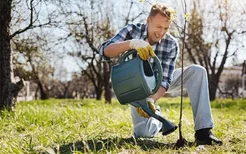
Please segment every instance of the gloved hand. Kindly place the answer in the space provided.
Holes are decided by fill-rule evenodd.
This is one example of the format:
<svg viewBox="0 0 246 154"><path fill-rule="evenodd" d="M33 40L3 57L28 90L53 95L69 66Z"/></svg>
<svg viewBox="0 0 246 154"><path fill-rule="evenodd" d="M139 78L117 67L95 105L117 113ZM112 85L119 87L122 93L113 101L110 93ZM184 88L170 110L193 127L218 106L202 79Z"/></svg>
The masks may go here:
<svg viewBox="0 0 246 154"><path fill-rule="evenodd" d="M137 50L138 54L141 59L145 60L149 59L150 56L153 57L155 56L155 54L151 46L150 45L150 44L143 40L139 39L133 39L130 41L130 45L129 45L131 49L133 49Z"/></svg>
<svg viewBox="0 0 246 154"><path fill-rule="evenodd" d="M147 102L149 107L154 113L156 112L156 108L154 102L155 101L151 98L147 98L146 100L146 104ZM150 118L151 116L146 113L141 107L136 107L136 111L137 111L139 115L145 118Z"/></svg>

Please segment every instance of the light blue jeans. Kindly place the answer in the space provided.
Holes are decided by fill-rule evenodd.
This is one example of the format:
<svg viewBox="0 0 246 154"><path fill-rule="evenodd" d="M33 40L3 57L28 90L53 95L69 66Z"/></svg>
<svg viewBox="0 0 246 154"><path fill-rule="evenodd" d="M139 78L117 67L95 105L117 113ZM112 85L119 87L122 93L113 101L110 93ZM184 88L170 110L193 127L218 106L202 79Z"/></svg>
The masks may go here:
<svg viewBox="0 0 246 154"><path fill-rule="evenodd" d="M198 65L192 65L184 68L184 88L186 89L190 99L193 113L194 125L194 129L197 130L205 128L213 128L213 122L210 104L209 98L208 83L206 69ZM131 111L133 126L133 133L136 138L141 137L153 137L160 131L162 127L162 123L154 118L144 118L139 115L136 111L135 107L131 106ZM175 70L173 75L173 79L167 92L167 93L176 92L180 92L181 86L181 68ZM156 111L156 114L161 115L161 111Z"/></svg>

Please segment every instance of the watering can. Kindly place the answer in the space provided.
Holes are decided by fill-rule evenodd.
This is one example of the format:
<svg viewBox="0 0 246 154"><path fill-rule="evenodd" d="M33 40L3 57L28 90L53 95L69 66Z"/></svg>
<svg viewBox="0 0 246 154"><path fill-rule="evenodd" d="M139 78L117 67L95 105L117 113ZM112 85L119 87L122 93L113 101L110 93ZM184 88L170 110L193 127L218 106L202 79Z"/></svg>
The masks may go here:
<svg viewBox="0 0 246 154"><path fill-rule="evenodd" d="M155 74L148 61L146 60L142 60L138 55L129 60L129 56L138 54L136 50L131 50L122 55L119 61L119 64L112 67L111 74L111 80L113 89L118 100L121 105L130 104L136 107L140 107L148 114L163 123L162 132L163 136L169 134L178 128L172 123L161 116L156 114L151 110L146 102L146 98L156 93L161 85L163 72L162 67L160 61L157 56L153 57L155 64L156 64L158 73L156 78Z"/></svg>

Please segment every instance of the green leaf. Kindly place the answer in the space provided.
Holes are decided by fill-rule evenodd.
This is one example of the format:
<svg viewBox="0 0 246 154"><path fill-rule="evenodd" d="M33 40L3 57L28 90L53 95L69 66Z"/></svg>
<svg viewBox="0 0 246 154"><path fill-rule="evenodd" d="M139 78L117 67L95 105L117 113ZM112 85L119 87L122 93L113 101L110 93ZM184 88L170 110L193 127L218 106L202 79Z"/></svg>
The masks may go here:
<svg viewBox="0 0 246 154"><path fill-rule="evenodd" d="M188 13L186 15L185 13L185 18L187 21L190 17L190 14Z"/></svg>

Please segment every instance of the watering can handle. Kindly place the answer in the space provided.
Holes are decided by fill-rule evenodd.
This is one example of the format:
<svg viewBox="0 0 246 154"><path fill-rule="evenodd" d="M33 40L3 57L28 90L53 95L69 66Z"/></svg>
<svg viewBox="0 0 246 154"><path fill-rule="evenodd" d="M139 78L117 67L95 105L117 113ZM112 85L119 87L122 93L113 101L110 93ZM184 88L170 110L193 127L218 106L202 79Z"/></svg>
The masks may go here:
<svg viewBox="0 0 246 154"><path fill-rule="evenodd" d="M156 55L153 57L153 58L157 66L158 71L157 82L156 86L155 87L152 91L151 95L155 94L158 90L161 84L163 76L161 75L163 75L163 71L160 60L159 59ZM120 59L119 62L119 64L123 63L128 56L134 53L137 53L137 51L133 49L134 50L130 50L128 51L124 54L123 55ZM140 57L138 56L137 56L138 58Z"/></svg>

